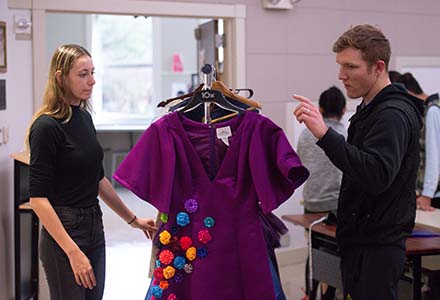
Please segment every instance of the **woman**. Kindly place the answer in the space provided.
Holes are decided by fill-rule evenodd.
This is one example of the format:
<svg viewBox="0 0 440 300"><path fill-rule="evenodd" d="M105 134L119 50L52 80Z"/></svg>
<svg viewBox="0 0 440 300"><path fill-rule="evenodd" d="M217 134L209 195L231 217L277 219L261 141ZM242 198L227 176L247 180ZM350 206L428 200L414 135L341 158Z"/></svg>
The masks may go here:
<svg viewBox="0 0 440 300"><path fill-rule="evenodd" d="M106 204L131 226L145 231L150 236L155 229L153 219L137 218L124 204L116 193L108 179L104 177L102 164L103 151L96 138L96 133L91 116L86 108L90 106L88 102L95 84L93 63L89 52L80 45L60 45L52 57L48 81L43 100L43 105L33 118L26 141L30 149L30 174L29 178L30 204L42 223L40 246L40 255L47 277L51 298L55 300L74 299L102 299L105 279L105 243L101 210L97 199L98 195Z"/></svg>

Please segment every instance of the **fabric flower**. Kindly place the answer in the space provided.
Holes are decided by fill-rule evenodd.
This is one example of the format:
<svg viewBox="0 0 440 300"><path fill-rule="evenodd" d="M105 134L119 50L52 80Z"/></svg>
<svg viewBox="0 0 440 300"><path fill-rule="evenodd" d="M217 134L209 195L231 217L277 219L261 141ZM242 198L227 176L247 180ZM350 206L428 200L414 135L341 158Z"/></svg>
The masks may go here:
<svg viewBox="0 0 440 300"><path fill-rule="evenodd" d="M197 256L201 258L205 258L207 256L207 252L206 248L202 247L202 248L197 249Z"/></svg>
<svg viewBox="0 0 440 300"><path fill-rule="evenodd" d="M155 263L156 267L160 267L161 265L161 264L160 260L157 259Z"/></svg>
<svg viewBox="0 0 440 300"><path fill-rule="evenodd" d="M186 250L186 256L189 261L193 261L197 256L197 249L195 247L191 247Z"/></svg>
<svg viewBox="0 0 440 300"><path fill-rule="evenodd" d="M167 250L162 250L159 255L159 259L161 263L166 265L170 264L173 260L174 259L174 255L171 251Z"/></svg>
<svg viewBox="0 0 440 300"><path fill-rule="evenodd" d="M174 260L174 266L178 269L183 269L183 268L186 263L186 262L185 258L181 256L177 256Z"/></svg>
<svg viewBox="0 0 440 300"><path fill-rule="evenodd" d="M152 290L152 294L154 297L159 298L161 297L163 292L161 288L158 286L153 286Z"/></svg>
<svg viewBox="0 0 440 300"><path fill-rule="evenodd" d="M169 279L173 277L175 273L175 268L171 266L167 266L163 271L163 274L165 279Z"/></svg>
<svg viewBox="0 0 440 300"><path fill-rule="evenodd" d="M168 281L164 280L162 280L161 282L160 280L159 287L163 290L164 290L168 288L169 286L169 285Z"/></svg>
<svg viewBox="0 0 440 300"><path fill-rule="evenodd" d="M168 219L168 214L164 213L160 213L159 217L160 219L163 223L167 223Z"/></svg>
<svg viewBox="0 0 440 300"><path fill-rule="evenodd" d="M175 294L173 293L171 293L167 298L167 300L177 300L177 298Z"/></svg>
<svg viewBox="0 0 440 300"><path fill-rule="evenodd" d="M157 268L153 271L153 274L154 278L163 279L163 269L159 267Z"/></svg>
<svg viewBox="0 0 440 300"><path fill-rule="evenodd" d="M176 235L179 229L178 226L173 226L171 229L171 233L174 235Z"/></svg>
<svg viewBox="0 0 440 300"><path fill-rule="evenodd" d="M184 204L185 210L190 213L195 213L197 211L198 207L198 203L195 199L191 198L187 200L186 200Z"/></svg>
<svg viewBox="0 0 440 300"><path fill-rule="evenodd" d="M214 226L215 224L215 222L213 218L211 217L206 217L204 220L204 225L208 228L210 228Z"/></svg>
<svg viewBox="0 0 440 300"><path fill-rule="evenodd" d="M179 212L176 217L176 221L178 225L183 227L184 226L188 225L190 223L190 219L188 214L184 212Z"/></svg>
<svg viewBox="0 0 440 300"><path fill-rule="evenodd" d="M177 283L178 283L182 282L183 278L183 275L180 273L176 273L174 277L174 281Z"/></svg>
<svg viewBox="0 0 440 300"><path fill-rule="evenodd" d="M180 238L180 245L183 250L187 250L192 244L192 240L191 238L187 236L184 236Z"/></svg>
<svg viewBox="0 0 440 300"><path fill-rule="evenodd" d="M166 245L170 243L171 235L167 230L163 230L159 235L159 239L162 244L165 245Z"/></svg>
<svg viewBox="0 0 440 300"><path fill-rule="evenodd" d="M193 271L193 265L191 264L185 264L184 266L184 270L187 274L191 274Z"/></svg>
<svg viewBox="0 0 440 300"><path fill-rule="evenodd" d="M201 243L206 244L207 244L212 238L208 230L202 230L198 232L198 239Z"/></svg>
<svg viewBox="0 0 440 300"><path fill-rule="evenodd" d="M178 237L174 236L172 240L169 245L170 250L175 253L181 251L181 247Z"/></svg>

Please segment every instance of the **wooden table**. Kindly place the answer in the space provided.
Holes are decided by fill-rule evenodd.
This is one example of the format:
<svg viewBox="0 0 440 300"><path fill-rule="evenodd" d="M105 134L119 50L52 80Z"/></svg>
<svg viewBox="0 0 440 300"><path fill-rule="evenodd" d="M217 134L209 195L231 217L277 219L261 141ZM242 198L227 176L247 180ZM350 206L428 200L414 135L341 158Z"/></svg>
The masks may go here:
<svg viewBox="0 0 440 300"><path fill-rule="evenodd" d="M440 236L438 237L408 237L406 243L406 254L408 261L412 262L413 284L413 300L421 300L421 289L422 285L421 278L421 256L436 255L440 254ZM312 238L323 239L328 240L327 246L332 246L336 247L336 226L332 225L327 225L323 223L318 223L312 227ZM286 215L282 216L283 220L308 228L312 223L325 215L326 214L302 214L298 215ZM440 228L420 224L416 224L414 229L426 229L440 234ZM312 241L312 248L314 244Z"/></svg>

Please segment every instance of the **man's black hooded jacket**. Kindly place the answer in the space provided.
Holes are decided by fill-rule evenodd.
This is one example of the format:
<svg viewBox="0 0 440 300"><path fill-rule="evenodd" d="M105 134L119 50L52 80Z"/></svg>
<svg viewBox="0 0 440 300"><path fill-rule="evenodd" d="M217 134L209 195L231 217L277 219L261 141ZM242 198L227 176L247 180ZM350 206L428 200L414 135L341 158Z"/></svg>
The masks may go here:
<svg viewBox="0 0 440 300"><path fill-rule="evenodd" d="M391 84L382 89L366 107L359 105L356 112L352 117L348 131L347 143L343 136L330 129L317 143L325 152L334 165L343 172L343 176L338 204L337 242L340 250L354 245L393 245L404 247L405 239L411 232L414 225L416 205L415 190L416 179L419 162L419 134L422 126L423 102L419 99L408 94L402 86L397 84Z"/></svg>

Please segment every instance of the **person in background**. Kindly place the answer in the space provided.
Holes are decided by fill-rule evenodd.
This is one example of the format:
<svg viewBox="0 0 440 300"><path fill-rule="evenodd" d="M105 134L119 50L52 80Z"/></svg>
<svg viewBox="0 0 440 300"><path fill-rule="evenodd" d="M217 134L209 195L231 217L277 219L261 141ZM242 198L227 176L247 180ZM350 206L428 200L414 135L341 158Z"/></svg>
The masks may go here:
<svg viewBox="0 0 440 300"><path fill-rule="evenodd" d="M422 89L417 81L411 73L405 73L398 78L397 82L404 84L410 94L424 101L425 105L424 120L424 126L421 133L420 140L420 162L416 188L417 198L417 206L421 209L427 211L433 211L437 208L440 208L440 134L440 111L439 94L437 93L428 96Z"/></svg>
<svg viewBox="0 0 440 300"><path fill-rule="evenodd" d="M391 70L388 72L391 83L394 83L398 81L401 75L398 71L392 70Z"/></svg>
<svg viewBox="0 0 440 300"><path fill-rule="evenodd" d="M309 177L305 183L303 190L303 196L305 213L314 213L336 211L337 207L337 203L342 176L342 172L334 166L321 148L316 145L317 140L308 129L302 131L299 137L297 148L297 153L303 164L310 172ZM333 86L321 93L319 100L319 110L323 117L325 123L328 127L332 127L336 132L346 136L346 129L341 120L346 110L346 100L342 92L337 87ZM318 282L314 280L314 285L311 291L309 285L309 264L307 260L306 265L306 293L310 300L316 299L316 294ZM335 290L332 286L327 288L324 283L321 289L323 292L321 299L325 300L334 299Z"/></svg>
<svg viewBox="0 0 440 300"><path fill-rule="evenodd" d="M336 239L341 257L341 269L344 298L358 300L384 299L393 300L397 299L397 286L406 262L405 247L406 238L411 235L414 225L416 206L415 186L419 161L419 136L422 125L423 101L408 94L402 85L391 84L388 73L388 66L391 54L389 42L381 30L371 25L366 24L352 27L341 35L333 45L333 50L336 54L336 61L339 65L339 78L344 85L348 96L353 99L363 99L351 119L346 142L343 135L326 125L320 112L308 98L298 95L292 96L300 102L294 109L295 118L307 127L318 140L317 145L321 147L332 162L343 174L338 204Z"/></svg>
<svg viewBox="0 0 440 300"><path fill-rule="evenodd" d="M30 151L30 168L29 181L30 205L41 221L42 225L40 244L40 256L47 278L51 299L56 300L72 299L77 300L86 299L91 300L102 299L105 279L105 243L101 209L99 205L98 196L113 210L132 227L144 230L149 236L155 229L153 219L137 218L123 203L104 174L102 165L103 151L96 137L96 132L90 114L87 110L95 81L93 61L88 51L79 45L68 44L58 47L52 57L48 79L42 106L32 119L25 141Z"/></svg>
<svg viewBox="0 0 440 300"><path fill-rule="evenodd" d="M316 145L317 140L309 130L303 130L300 135L297 147L297 153L304 165L309 170L310 175L304 186L303 193L304 206L306 213L327 212L333 211L337 209L337 203L342 176L342 172L334 166L321 148ZM346 136L346 129L341 120L346 110L346 101L344 95L337 87L333 86L323 92L319 98L319 110L326 125L333 128L337 132Z"/></svg>

